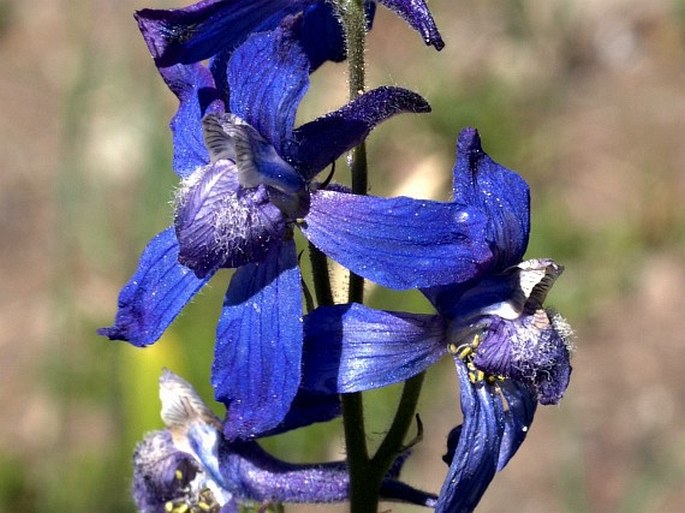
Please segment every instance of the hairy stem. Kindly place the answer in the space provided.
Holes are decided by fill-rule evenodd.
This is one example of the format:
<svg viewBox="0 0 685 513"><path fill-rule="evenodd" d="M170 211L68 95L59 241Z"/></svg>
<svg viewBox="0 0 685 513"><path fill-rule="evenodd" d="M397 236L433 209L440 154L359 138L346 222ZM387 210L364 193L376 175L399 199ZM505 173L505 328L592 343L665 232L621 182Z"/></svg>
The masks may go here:
<svg viewBox="0 0 685 513"><path fill-rule="evenodd" d="M364 421L363 401L361 393L342 395L343 419L350 477L350 509L352 513L376 513L378 508L380 485L382 478L374 474L368 453ZM349 96L351 101L363 94L365 87L365 63L364 59L366 32L366 21L363 0L337 0L337 6L344 28L346 38L349 79ZM356 194L367 194L367 163L365 146L363 144L352 150L351 161L352 192ZM349 275L348 302L363 302L364 280L353 273Z"/></svg>
<svg viewBox="0 0 685 513"><path fill-rule="evenodd" d="M406 382L391 426L375 455L370 458L366 441L362 393L344 394L342 398L344 428L350 477L350 503L351 513L376 513L378 508L380 488L382 481L397 455L403 448L404 440L412 423L424 377L423 372ZM338 0L337 5L346 35L349 81L349 96L352 101L365 91L365 54L366 22L363 0ZM351 152L351 173L353 193L363 195L368 191L368 167L365 145L361 144ZM348 295L349 302L363 303L364 295L364 279L350 272Z"/></svg>

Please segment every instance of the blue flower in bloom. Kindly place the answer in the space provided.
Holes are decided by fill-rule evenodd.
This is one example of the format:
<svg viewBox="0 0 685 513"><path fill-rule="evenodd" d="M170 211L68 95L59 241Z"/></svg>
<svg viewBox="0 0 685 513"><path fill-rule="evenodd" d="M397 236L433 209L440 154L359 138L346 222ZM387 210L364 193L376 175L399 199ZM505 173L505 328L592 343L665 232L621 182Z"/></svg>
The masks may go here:
<svg viewBox="0 0 685 513"><path fill-rule="evenodd" d="M237 512L242 503L328 503L346 501L349 494L349 479L345 461L317 464L294 464L281 461L268 454L254 441L229 441L223 437L221 423L187 382L169 371L164 371L160 381L160 397L162 401L162 417L168 429L149 434L136 448L134 455L133 497L141 513L164 513L171 511ZM435 507L436 497L413 488L398 480L399 472L408 455L406 450L396 461L381 486L381 499L399 501L430 507Z"/></svg>
<svg viewBox="0 0 685 513"><path fill-rule="evenodd" d="M483 238L487 218L456 203L442 203L401 198L384 199L325 189L311 181L319 172L346 151L360 143L377 124L398 112L425 112L430 108L420 96L403 89L387 86L369 92L336 111L293 129L296 109L307 88L311 66L299 42L302 17L286 18L277 30L253 35L233 53L224 72L213 66L212 73L201 64L171 66L161 70L166 81L180 99L180 107L171 123L174 139L174 168L183 179L178 192L174 226L157 235L144 250L135 274L121 292L115 324L99 333L143 347L155 342L182 309L219 268L238 268L229 286L218 325L212 379L217 399L227 405L226 437L254 437L279 427L295 398L301 378L302 332L301 279L292 231L295 225L322 251L361 276L394 288L426 287L448 283L456 276L470 276L490 255ZM227 78L229 97L220 94L215 77L222 72Z"/></svg>
<svg viewBox="0 0 685 513"><path fill-rule="evenodd" d="M491 251L489 259L474 269L473 275L456 277L452 284L422 289L436 309L438 315L423 315L375 310L356 304L320 308L307 316L305 324L305 357L303 387L309 390L351 392L384 386L405 380L429 367L447 354L453 355L459 379L464 423L450 434L445 461L451 466L436 507L439 512L465 512L473 510L496 472L502 469L523 441L533 418L537 403L554 404L560 400L569 382L570 373L571 331L565 320L557 313L542 306L549 289L563 269L550 259L521 261L527 246L529 234L529 192L527 184L519 175L495 162L482 150L478 132L467 128L459 136L457 162L454 169L454 201L487 216L489 220L485 236Z"/></svg>
<svg viewBox="0 0 685 513"><path fill-rule="evenodd" d="M231 51L236 48L252 33L275 29L286 16L303 12L305 28L304 46L315 68L327 59L338 61L343 60L345 55L342 28L334 13L332 2L321 0L203 0L186 8L166 10L158 9L144 9L136 13L136 19L158 67L165 67L180 63L190 64ZM440 50L444 45L427 5L423 0L381 0L382 4L393 10L419 32L426 43ZM367 17L371 23L375 9L375 1L365 1Z"/></svg>

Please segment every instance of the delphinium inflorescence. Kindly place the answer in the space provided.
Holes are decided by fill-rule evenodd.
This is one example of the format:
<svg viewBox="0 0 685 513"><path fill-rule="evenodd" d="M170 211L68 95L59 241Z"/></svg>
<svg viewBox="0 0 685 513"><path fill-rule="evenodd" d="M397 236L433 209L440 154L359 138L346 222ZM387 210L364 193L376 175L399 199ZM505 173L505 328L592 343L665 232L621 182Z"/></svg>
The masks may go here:
<svg viewBox="0 0 685 513"><path fill-rule="evenodd" d="M216 399L227 407L224 420L217 418L184 380L165 370L159 384L165 430L147 436L134 455L134 498L141 512L233 511L250 504L350 502L354 513L378 511L378 500L398 500L447 512L473 511L496 472L502 469L524 440L538 403L557 404L568 385L571 331L565 319L542 304L563 268L550 259L522 260L529 237L529 187L519 175L489 159L474 128L463 130L459 136L452 202L367 196L364 141L372 130L394 114L430 112L427 100L401 87L384 86L364 92L364 39L373 22L377 2L366 0L205 0L183 9L142 9L135 16L162 78L180 102L171 123L175 170L180 178L172 226L154 237L142 254L137 271L121 292L115 323L99 333L141 347L155 343L186 304L221 269L236 268L227 290L218 324L211 378ZM404 440L414 416L424 370L448 353L455 359L464 422L448 435L448 475L438 497L415 489L399 481L399 472L411 453ZM343 413L348 460L303 466L280 461L263 450L256 439L334 418ZM309 76L326 62L348 58L351 100L340 108L295 128L295 114L309 86ZM404 381L405 385L393 423L375 454L368 454L361 397L363 391ZM379 311L363 306L363 279L396 289L420 289L435 307L436 315ZM422 0L380 0L438 50L444 45L428 7ZM308 239L316 298L303 301L302 279L294 233L297 228ZM331 258L350 270L349 303L333 304L326 259ZM351 151L352 190L318 176L341 155Z"/></svg>

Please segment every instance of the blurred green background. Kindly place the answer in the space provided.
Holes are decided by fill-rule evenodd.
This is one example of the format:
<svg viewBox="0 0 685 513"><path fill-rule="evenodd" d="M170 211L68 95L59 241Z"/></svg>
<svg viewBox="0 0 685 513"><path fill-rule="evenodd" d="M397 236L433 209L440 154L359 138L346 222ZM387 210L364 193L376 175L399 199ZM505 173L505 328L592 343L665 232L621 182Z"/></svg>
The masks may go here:
<svg viewBox="0 0 685 513"><path fill-rule="evenodd" d="M448 46L440 53L423 46L418 36L381 6L369 42L369 85L397 84L419 91L434 105L432 115L396 118L379 128L369 140L372 193L448 199L456 133L467 124L480 128L486 150L498 161L520 171L532 186L533 224L529 257L553 257L567 268L549 299L577 329L573 381L561 406L540 408L527 442L486 494L478 511L655 513L685 510L685 316L685 143L685 3L681 0L431 0L430 5ZM0 512L130 512L130 453L144 432L161 427L156 381L164 365L192 381L209 402L213 396L208 382L215 324L229 272L216 278L154 347L140 350L96 336L95 329L111 323L119 289L135 268L139 252L151 236L169 224L176 177L171 169L168 120L177 105L157 74L131 15L136 8L178 6L170 1L0 0L0 407ZM438 491L446 469L440 458L448 430L459 421L456 379L448 361L430 372L420 407L426 437L406 467L405 478L415 485ZM345 455L338 423L267 441L269 449L290 460L338 459ZM344 65L327 65L313 77L313 86L298 115L304 122L345 102ZM426 311L428 306L415 294L397 295L369 287L371 302L378 307ZM394 390L374 393L368 405L387 416L393 411ZM288 507L292 511L345 511L345 507ZM369 435L376 441L386 425L373 421ZM394 511L419 511L390 505Z"/></svg>

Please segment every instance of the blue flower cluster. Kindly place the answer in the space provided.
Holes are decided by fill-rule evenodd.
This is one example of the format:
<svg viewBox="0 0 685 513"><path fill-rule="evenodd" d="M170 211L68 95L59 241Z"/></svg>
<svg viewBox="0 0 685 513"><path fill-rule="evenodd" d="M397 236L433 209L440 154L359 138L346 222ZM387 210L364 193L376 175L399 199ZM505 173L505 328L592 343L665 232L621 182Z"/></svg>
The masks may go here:
<svg viewBox="0 0 685 513"><path fill-rule="evenodd" d="M407 454L401 453L381 487L381 496L452 512L473 510L496 472L503 468L525 438L538 403L558 403L568 385L571 329L560 315L542 305L562 267L549 259L523 260L529 237L529 190L522 177L488 158L475 129L466 129L459 135L453 199L449 202L363 196L316 178L336 159L364 141L376 126L397 113L429 113L429 105L420 95L398 87L380 87L315 120L295 127L296 111L309 86L309 76L326 61L343 61L347 50L335 3L322 0L203 0L185 9L139 11L135 17L162 77L180 102L171 124L174 147L174 169L180 178L172 226L155 236L144 250L135 274L121 291L115 323L99 333L141 347L155 343L194 295L222 268L235 268L218 321L212 379L216 399L226 405L226 420L217 420L183 380L166 371L161 380L162 414L168 429L148 436L135 453L134 496L142 512L172 511L176 506L204 511L233 511L245 501L329 502L347 499L349 482L345 462L298 466L279 461L262 451L253 439L334 418L340 413L339 394L366 390L408 380L448 354L455 360L464 422L448 436L448 476L437 498L396 481ZM435 307L437 315L377 311L358 304L326 305L304 313L302 282L294 236L296 228L316 249L358 275L395 290L419 288ZM379 0L418 31L426 43L440 49L444 43L423 0ZM375 14L375 1L364 2L369 30Z"/></svg>

